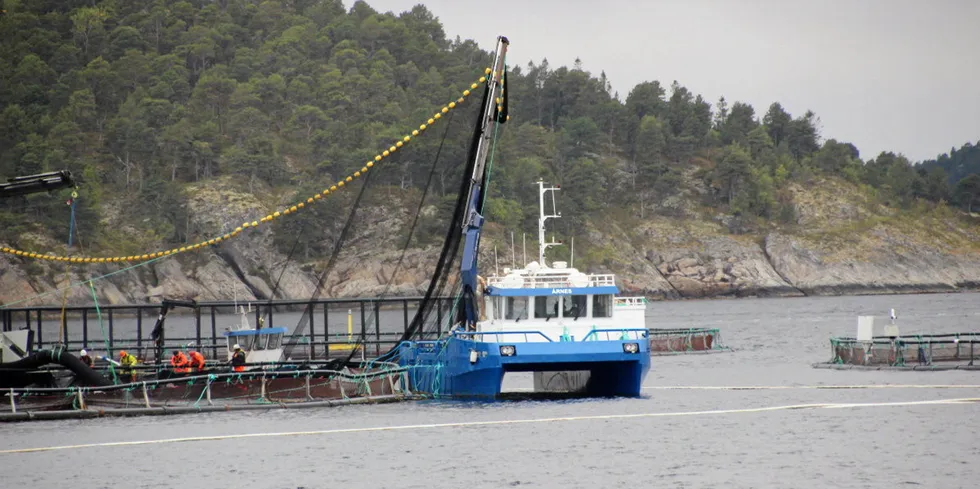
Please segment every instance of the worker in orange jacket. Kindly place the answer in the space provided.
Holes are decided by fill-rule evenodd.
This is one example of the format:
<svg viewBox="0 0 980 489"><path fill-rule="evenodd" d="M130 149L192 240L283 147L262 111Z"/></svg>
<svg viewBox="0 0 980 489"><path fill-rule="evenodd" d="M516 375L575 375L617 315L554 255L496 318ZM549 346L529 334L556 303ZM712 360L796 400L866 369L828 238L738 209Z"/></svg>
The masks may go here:
<svg viewBox="0 0 980 489"><path fill-rule="evenodd" d="M178 350L173 350L173 353L170 362L173 368L173 372L177 374L187 374L190 370L189 366L189 361L187 357L182 351Z"/></svg>
<svg viewBox="0 0 980 489"><path fill-rule="evenodd" d="M203 355L199 352L195 350L189 351L189 366L191 371L196 372L202 372L205 368L205 359Z"/></svg>

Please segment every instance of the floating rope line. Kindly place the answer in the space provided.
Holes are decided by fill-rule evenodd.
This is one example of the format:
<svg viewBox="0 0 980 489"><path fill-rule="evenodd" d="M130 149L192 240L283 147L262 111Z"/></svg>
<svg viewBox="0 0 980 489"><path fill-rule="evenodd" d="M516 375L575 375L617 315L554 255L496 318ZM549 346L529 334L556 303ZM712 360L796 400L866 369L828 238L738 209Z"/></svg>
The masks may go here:
<svg viewBox="0 0 980 489"><path fill-rule="evenodd" d="M74 449L127 446L238 439L342 434L472 427L564 422L633 419L645 418L745 414L792 410L838 409L855 408L913 406L932 405L962 405L980 402L980 398L957 398L923 401L909 401L866 403L827 403L787 405L751 408L674 412L657 412L630 414L618 414L503 420L475 421L354 428L331 429L306 431L219 435L133 441L110 442L30 448L0 450L0 455Z"/></svg>
<svg viewBox="0 0 980 489"><path fill-rule="evenodd" d="M493 70L486 68L483 75L467 89L462 92L462 96L444 106L417 128L365 163L361 169L354 172L323 191L280 211L276 211L258 220L246 221L232 231L219 236L190 245L164 251L126 256L103 257L62 256L49 253L30 252L9 247L0 247L0 252L21 257L71 263L99 263L140 262L206 248L237 236L246 231L284 216L295 213L338 190L365 174L378 163L388 157L420 135L458 105L463 103L470 94L488 80L488 76Z"/></svg>

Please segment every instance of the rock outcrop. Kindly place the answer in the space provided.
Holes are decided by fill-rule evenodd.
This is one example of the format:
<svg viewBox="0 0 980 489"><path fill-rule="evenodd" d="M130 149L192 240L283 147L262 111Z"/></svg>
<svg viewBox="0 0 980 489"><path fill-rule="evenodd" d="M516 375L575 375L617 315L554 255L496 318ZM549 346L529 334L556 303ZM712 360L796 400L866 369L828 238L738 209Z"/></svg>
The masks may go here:
<svg viewBox="0 0 980 489"><path fill-rule="evenodd" d="M809 189L794 187L797 221L794 225L735 235L725 217L699 216L690 208L680 210L675 217L655 216L626 222L609 219L589 224L584 251L576 250L575 266L593 273L616 272L622 292L660 299L722 297L826 295L952 291L976 288L980 282L980 227L971 217L942 208L904 215L861 199L841 197L849 195L838 181ZM73 265L67 272L64 264L0 255L0 304L11 307L47 304L92 304L90 282L101 303L154 303L166 297L200 300L261 299L272 297L288 299L327 297L412 296L424 293L441 247L439 243L412 247L401 258L402 229L409 220L407 207L387 201L368 205L359 213L363 221L318 290L317 285L321 265L288 258L272 242L276 226L263 226L214 247L166 258L127 270L120 264ZM196 227L219 235L269 212L255 197L220 181L189 191L189 214ZM487 271L495 266L493 248L509 249L509 233L491 226L484 235L480 266ZM499 266L511 266L508 253L501 253ZM392 276L401 257L400 271ZM529 241L527 251L537 250Z"/></svg>

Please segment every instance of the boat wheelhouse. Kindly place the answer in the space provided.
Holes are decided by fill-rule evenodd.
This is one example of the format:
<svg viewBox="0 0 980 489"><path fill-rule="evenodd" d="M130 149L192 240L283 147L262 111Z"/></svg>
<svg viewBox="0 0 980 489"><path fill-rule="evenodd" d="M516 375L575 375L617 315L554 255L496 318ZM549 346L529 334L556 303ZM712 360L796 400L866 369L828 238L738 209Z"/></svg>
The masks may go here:
<svg viewBox="0 0 980 489"><path fill-rule="evenodd" d="M640 339L644 325L645 297L616 297L619 291L613 274L585 274L557 260L552 269L533 261L525 269L513 270L505 269L505 276L488 278L485 293L485 320L480 322L479 331L499 333L500 340L511 339L515 333L508 332L531 328L543 333L525 341L545 341L549 338L557 338L562 341L609 339L617 331L622 338Z"/></svg>
<svg viewBox="0 0 980 489"><path fill-rule="evenodd" d="M249 325L247 317L248 311L244 307L240 307L241 320L238 329L228 329L223 333L226 338L226 349L227 361L231 361L237 344L246 354L246 363L250 364L257 363L273 363L281 361L284 353L283 336L289 331L284 327L264 327L253 328Z"/></svg>

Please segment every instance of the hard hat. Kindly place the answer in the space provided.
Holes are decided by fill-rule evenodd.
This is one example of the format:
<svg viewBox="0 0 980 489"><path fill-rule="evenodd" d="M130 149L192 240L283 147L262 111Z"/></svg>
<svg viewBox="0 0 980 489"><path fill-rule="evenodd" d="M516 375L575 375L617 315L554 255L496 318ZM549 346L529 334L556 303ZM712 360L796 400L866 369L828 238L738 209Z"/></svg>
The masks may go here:
<svg viewBox="0 0 980 489"><path fill-rule="evenodd" d="M84 349L83 348L80 352L81 357L82 356L86 356L87 355L87 351Z"/></svg>
<svg viewBox="0 0 980 489"><path fill-rule="evenodd" d="M233 349L241 349L240 345L236 343L235 345L234 343Z"/></svg>
<svg viewBox="0 0 980 489"><path fill-rule="evenodd" d="M120 355L121 358L126 356L127 354L127 352L125 351L120 351L119 355Z"/></svg>

